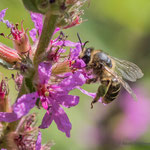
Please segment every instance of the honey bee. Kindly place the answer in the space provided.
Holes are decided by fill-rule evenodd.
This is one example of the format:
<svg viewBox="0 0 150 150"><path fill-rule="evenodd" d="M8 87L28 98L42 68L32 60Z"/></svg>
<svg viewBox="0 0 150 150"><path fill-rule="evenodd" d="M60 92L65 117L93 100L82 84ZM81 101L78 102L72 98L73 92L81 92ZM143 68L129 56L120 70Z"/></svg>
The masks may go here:
<svg viewBox="0 0 150 150"><path fill-rule="evenodd" d="M79 42L80 40L82 50L79 56L79 58L83 60L85 62L87 71L92 70L92 74L94 75L94 78L90 79L87 80L88 85L89 84L93 82L100 81L101 84L100 85L97 91L96 97L95 97L91 103L91 108L93 108L93 104L96 103L102 96L102 103L108 104L109 103L116 99L120 91L121 85L123 86L134 99L137 99L136 96L130 87L128 83L124 81L124 79L129 81L134 82L138 79L143 77L143 74L140 68L135 64L131 62L124 60L119 59L111 56L101 50L96 50L93 48L84 48L87 42L83 43L85 44L83 46L79 36L78 34Z"/></svg>

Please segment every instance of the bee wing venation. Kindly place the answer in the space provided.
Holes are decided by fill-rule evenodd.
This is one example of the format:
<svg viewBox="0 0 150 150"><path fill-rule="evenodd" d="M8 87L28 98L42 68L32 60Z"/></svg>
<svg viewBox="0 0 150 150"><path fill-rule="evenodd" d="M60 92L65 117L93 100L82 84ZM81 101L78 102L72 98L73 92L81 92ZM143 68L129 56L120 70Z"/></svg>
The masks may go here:
<svg viewBox="0 0 150 150"><path fill-rule="evenodd" d="M131 88L128 83L123 80L119 80L122 85L133 98L134 100L138 100L137 99L136 95Z"/></svg>
<svg viewBox="0 0 150 150"><path fill-rule="evenodd" d="M113 72L108 68L105 66L104 67L106 70L107 71L118 80L121 84L133 98L135 100L137 100L136 94L135 94L127 82L126 82L118 75L114 72Z"/></svg>
<svg viewBox="0 0 150 150"><path fill-rule="evenodd" d="M113 57L111 58L114 59L116 64L115 70L119 76L120 76L129 81L135 82L135 81L143 76L143 74L140 68L135 64L131 62L125 60L121 60L117 58Z"/></svg>

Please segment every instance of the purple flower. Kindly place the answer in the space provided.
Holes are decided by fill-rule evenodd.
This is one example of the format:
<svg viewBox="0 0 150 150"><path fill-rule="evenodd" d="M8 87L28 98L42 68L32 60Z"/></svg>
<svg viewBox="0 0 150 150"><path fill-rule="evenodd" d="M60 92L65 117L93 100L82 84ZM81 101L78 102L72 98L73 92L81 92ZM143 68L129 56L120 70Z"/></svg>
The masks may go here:
<svg viewBox="0 0 150 150"><path fill-rule="evenodd" d="M0 12L0 20L2 20L4 18L6 11L8 8L5 9Z"/></svg>
<svg viewBox="0 0 150 150"><path fill-rule="evenodd" d="M150 116L149 118L150 110L149 108L150 106L149 96L145 89L141 88L142 87L138 87L134 89L138 99L138 101L134 101L131 96L128 93L124 93L123 95L121 95L122 98L120 102L122 110L123 110L123 114L120 121L118 123L116 128L114 132L114 135L117 140L131 140L133 141L140 137L147 129L150 123Z"/></svg>
<svg viewBox="0 0 150 150"><path fill-rule="evenodd" d="M40 126L40 128L47 128L52 123L53 119L57 125L58 129L62 131L63 132L65 132L67 137L70 137L71 124L66 114L62 108L59 106L61 105L68 108L72 107L77 105L79 101L79 97L78 96L68 95L69 92L78 86L80 86L84 84L86 79L85 78L80 72L77 72L71 75L67 78L66 78L59 83L54 85L55 84L49 84L49 80L51 75L51 68L52 66L50 62L44 62L39 65L38 71L39 75L39 81L38 90L35 92L21 96L14 105L13 107L13 111L12 113L0 112L0 121L10 122L18 120L20 118L28 113L35 105L37 98L40 98L43 108L46 109L46 113L44 117Z"/></svg>
<svg viewBox="0 0 150 150"><path fill-rule="evenodd" d="M31 18L34 23L35 28L39 34L40 35L42 31L43 25L43 15L42 14L30 12L30 14Z"/></svg>
<svg viewBox="0 0 150 150"><path fill-rule="evenodd" d="M0 12L0 22L1 22L5 23L8 28L11 28L13 26L8 22L10 21L6 20L3 19L5 15L7 8L3 10Z"/></svg>
<svg viewBox="0 0 150 150"><path fill-rule="evenodd" d="M37 37L38 36L40 36L42 32L43 24L43 15L38 13L30 12L30 14L31 18L34 23L35 28L33 28L33 29L29 31L30 36L34 43L35 41L36 43ZM60 30L60 28L56 28L54 32L54 34Z"/></svg>
<svg viewBox="0 0 150 150"><path fill-rule="evenodd" d="M85 79L83 75L79 72L73 74L59 83L60 84L50 86L49 89L49 91L51 91L47 97L43 96L42 92L41 94L40 92L42 105L47 111L47 112L44 117L41 126L40 124L40 128L46 128L52 123L53 119L57 125L58 129L62 131L63 132L65 132L67 137L70 137L71 124L66 114L62 108L59 106L61 105L68 108L72 107L78 104L79 100L79 97L77 96L68 95L69 92L78 86L80 86L84 84L85 83ZM39 74L41 74L40 71L42 70L39 70Z"/></svg>
<svg viewBox="0 0 150 150"><path fill-rule="evenodd" d="M37 39L36 36L38 33L38 36L41 35L42 30L43 26L43 15L42 14L30 12L30 14L31 18L34 23L35 28L34 28L30 31L29 32L31 39L32 37L32 39L34 43Z"/></svg>

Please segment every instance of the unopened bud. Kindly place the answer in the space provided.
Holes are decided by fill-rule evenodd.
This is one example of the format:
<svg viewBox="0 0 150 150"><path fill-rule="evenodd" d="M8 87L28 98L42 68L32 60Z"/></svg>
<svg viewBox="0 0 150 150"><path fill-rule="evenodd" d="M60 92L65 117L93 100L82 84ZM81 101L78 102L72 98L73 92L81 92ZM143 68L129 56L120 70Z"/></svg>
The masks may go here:
<svg viewBox="0 0 150 150"><path fill-rule="evenodd" d="M5 80L2 80L0 84L0 112L11 112L11 110L10 103L8 98L9 90L8 86Z"/></svg>
<svg viewBox="0 0 150 150"><path fill-rule="evenodd" d="M18 62L20 58L17 52L18 51L16 51L13 49L12 49L1 43L0 44L0 58L4 60L8 63L12 64L12 65L17 62Z"/></svg>

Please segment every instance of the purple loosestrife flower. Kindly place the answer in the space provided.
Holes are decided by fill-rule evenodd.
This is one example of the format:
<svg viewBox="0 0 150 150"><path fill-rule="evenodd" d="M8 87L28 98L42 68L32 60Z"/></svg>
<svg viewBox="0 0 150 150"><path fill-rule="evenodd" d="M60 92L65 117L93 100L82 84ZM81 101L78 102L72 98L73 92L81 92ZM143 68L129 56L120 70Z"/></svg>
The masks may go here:
<svg viewBox="0 0 150 150"><path fill-rule="evenodd" d="M44 62L39 65L38 71L39 75L39 81L38 90L35 92L21 96L14 105L13 107L13 111L12 113L0 112L0 121L10 122L15 121L19 119L23 116L27 114L35 105L37 98L40 98L43 108L46 109L46 113L44 117L40 126L40 128L47 128L52 123L53 119L57 125L58 129L66 133L67 138L68 137L70 136L71 124L69 120L69 119L64 111L60 106L61 105L68 108L72 107L78 104L79 100L79 96L68 95L69 92L78 86L84 85L85 81L85 77L79 72L77 72L71 75L67 78L66 78L59 83L55 85L53 84L49 84L49 78L50 80L52 66L50 62Z"/></svg>
<svg viewBox="0 0 150 150"><path fill-rule="evenodd" d="M61 81L59 84L47 86L47 91L45 90L45 86L47 83L49 78L48 77L47 79L48 75L46 72L45 68L50 67L50 64L44 64L44 62L41 66L41 70L39 67L39 78L45 71L45 78L41 77L45 80L41 80L40 78L41 84L39 85L44 85L44 88L40 89L39 95L41 96L41 101L43 106L47 111L40 126L40 128L47 128L51 123L54 120L57 125L58 129L62 131L63 132L65 132L68 137L70 136L71 124L66 114L62 108L59 106L61 105L65 107L69 108L78 104L79 100L79 97L77 96L68 95L68 93L73 89L77 87L75 86L80 86L84 84L85 83L85 79L83 75L82 74L78 72ZM41 91L45 93L45 95L42 93L40 93ZM47 96L47 92L49 92L48 94Z"/></svg>

